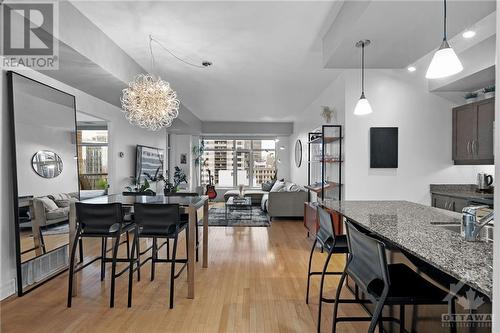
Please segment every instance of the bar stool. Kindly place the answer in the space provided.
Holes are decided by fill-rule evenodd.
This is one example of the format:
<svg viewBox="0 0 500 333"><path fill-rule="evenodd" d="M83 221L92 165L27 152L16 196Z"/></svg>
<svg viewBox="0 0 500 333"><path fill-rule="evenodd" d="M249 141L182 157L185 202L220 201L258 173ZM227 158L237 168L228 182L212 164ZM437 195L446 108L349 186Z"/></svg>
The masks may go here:
<svg viewBox="0 0 500 333"><path fill-rule="evenodd" d="M74 274L97 260L101 260L101 280L105 274L103 272L105 263L112 263L110 303L110 308L114 307L115 279L124 273L128 268L116 274L116 266L117 262L128 262L131 267L134 260L135 260L129 252L128 233L136 227L133 222L125 224L123 220L123 212L121 203L101 204L88 204L75 202L77 223L77 228L73 245L71 249L69 273L69 281L67 306L71 307ZM102 238L103 245L107 238L113 239L112 258L106 258L106 252L104 244L101 255L75 270L75 259L77 244L84 238ZM117 258L118 249L120 244L120 238L124 233L127 234L127 258Z"/></svg>
<svg viewBox="0 0 500 333"><path fill-rule="evenodd" d="M179 259L176 257L177 253L177 244L179 233L186 229L186 254L187 252L187 230L188 222L180 220L180 209L178 204L144 204L136 203L134 206L136 229L137 244L141 238L153 238L152 255L145 260L140 262L141 266L151 259L151 280L154 280L155 268L155 263L171 263L170 286L170 308L173 309L174 289L174 280L179 277L182 272L187 265L187 259ZM172 257L165 259L158 258L158 252L161 247L157 247L157 238L173 239L173 244ZM175 263L184 263L178 273L175 273ZM131 302L132 292L130 294L129 304ZM132 274L132 267L130 267L131 272Z"/></svg>
<svg viewBox="0 0 500 333"><path fill-rule="evenodd" d="M336 300L323 297L323 288L325 275L341 275L343 272L328 272L327 270L331 257L334 253L341 254L348 254L347 238L346 235L336 235L334 231L334 225L331 214L322 207L318 207L317 211L319 218L319 229L316 235L310 254L308 268L307 288L306 295L306 304L308 304L310 284L310 277L313 275L321 275L320 283L319 304L317 326L317 331L320 332L321 326L322 302L332 303ZM326 249L328 252L323 268L321 272L311 272L312 259L317 243L321 245L322 249Z"/></svg>
<svg viewBox="0 0 500 333"><path fill-rule="evenodd" d="M337 323L343 321L370 321L368 332L373 333L377 324L382 332L382 321L387 320L395 321L399 324L400 332L406 332L404 326L405 305L435 305L448 304L450 313L455 313L455 298L448 303L445 299L448 293L429 282L404 264L388 264L386 259L385 244L359 231L350 221L346 221L349 252L349 259L339 282L336 294L333 315L333 323L332 332L335 333ZM337 317L339 303L370 303L374 304L375 308L371 317ZM346 276L349 276L364 293L369 300L349 299L340 299L340 293ZM383 317L382 312L384 305L399 305L400 313L399 319L390 317ZM452 324L450 328L450 332L456 332L456 325Z"/></svg>

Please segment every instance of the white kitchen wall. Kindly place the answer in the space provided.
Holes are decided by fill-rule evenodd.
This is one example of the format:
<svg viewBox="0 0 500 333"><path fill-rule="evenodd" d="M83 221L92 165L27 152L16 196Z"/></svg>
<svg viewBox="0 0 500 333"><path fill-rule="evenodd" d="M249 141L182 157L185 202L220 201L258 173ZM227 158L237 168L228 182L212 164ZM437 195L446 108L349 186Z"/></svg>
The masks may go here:
<svg viewBox="0 0 500 333"><path fill-rule="evenodd" d="M146 130L130 125L119 108L87 94L81 91L34 71L23 71L22 74L76 96L77 110L103 119L108 122L109 138L109 154L108 158L110 193L119 193L123 191L125 186L130 183L130 178L135 172L135 146L139 144L166 149L166 130L154 132ZM7 110L7 86L6 71L1 71L1 86L2 114L0 118L1 122L0 126L1 130L0 140L2 158L0 164L0 209L1 213L0 228L0 265L1 269L0 294L2 298L10 295L14 292L15 280L15 265L13 211L10 154L9 119ZM119 152L124 152L124 158L119 158Z"/></svg>
<svg viewBox="0 0 500 333"><path fill-rule="evenodd" d="M303 143L303 159L307 160L307 133L321 124L323 120L320 115L322 105L332 106L338 109L341 118L337 121L344 124L344 146L345 150L344 177L345 189L344 196L345 200L408 200L430 205L429 183L475 183L477 172L493 173L494 166L454 166L452 159L452 114L451 109L454 105L448 100L428 92L427 81L422 70L412 73L405 70L383 70L368 70L366 74L366 95L372 106L374 113L364 116L356 116L352 113L360 95L360 70L346 70L322 92L300 115L294 123L294 133L289 137L292 146L299 137ZM369 169L369 128L379 126L399 127L399 167L395 169ZM303 163L300 168L295 167L293 152L290 157L291 177L293 181L303 185L307 184L307 163Z"/></svg>

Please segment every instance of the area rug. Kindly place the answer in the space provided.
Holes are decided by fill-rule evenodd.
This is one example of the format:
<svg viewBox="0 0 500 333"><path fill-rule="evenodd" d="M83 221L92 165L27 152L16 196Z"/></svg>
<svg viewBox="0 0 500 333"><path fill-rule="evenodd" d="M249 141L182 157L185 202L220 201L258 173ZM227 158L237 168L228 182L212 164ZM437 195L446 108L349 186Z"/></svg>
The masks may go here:
<svg viewBox="0 0 500 333"><path fill-rule="evenodd" d="M209 208L209 226L224 226L253 227L266 227L270 226L269 216L264 212L263 212L259 206L252 207L252 215L250 220L250 212L247 210L234 210L228 211L228 216L227 221L225 215L225 206L219 207L218 206Z"/></svg>

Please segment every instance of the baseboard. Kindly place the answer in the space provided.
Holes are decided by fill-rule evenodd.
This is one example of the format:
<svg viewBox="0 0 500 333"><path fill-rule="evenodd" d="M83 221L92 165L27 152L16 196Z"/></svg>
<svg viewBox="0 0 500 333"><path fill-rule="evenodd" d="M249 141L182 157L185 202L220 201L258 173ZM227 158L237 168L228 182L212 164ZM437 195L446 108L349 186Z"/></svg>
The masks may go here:
<svg viewBox="0 0 500 333"><path fill-rule="evenodd" d="M0 300L2 300L6 298L15 294L16 292L16 280L14 279L12 279L7 282L1 285L0 286Z"/></svg>

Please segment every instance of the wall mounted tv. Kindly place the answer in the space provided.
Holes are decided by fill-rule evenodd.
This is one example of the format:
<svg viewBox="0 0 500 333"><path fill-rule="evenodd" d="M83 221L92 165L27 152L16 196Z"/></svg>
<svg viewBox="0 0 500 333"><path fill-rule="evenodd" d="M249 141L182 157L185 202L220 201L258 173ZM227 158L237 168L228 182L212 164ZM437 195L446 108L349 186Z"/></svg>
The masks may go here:
<svg viewBox="0 0 500 333"><path fill-rule="evenodd" d="M370 168L398 168L398 127L370 127Z"/></svg>
<svg viewBox="0 0 500 333"><path fill-rule="evenodd" d="M140 145L137 145L136 150L136 179L139 179L142 184L146 178L149 182L151 178L156 179L158 176L163 175L164 167L164 152L162 149L158 148Z"/></svg>

